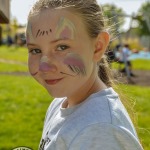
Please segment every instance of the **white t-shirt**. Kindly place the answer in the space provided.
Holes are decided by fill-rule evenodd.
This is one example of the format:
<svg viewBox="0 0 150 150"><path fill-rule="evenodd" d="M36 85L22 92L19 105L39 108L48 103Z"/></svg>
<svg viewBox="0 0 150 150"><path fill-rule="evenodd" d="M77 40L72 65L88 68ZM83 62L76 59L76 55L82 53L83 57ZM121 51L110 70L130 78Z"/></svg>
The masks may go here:
<svg viewBox="0 0 150 150"><path fill-rule="evenodd" d="M143 149L139 141L135 130L128 114L126 110L122 104L116 92L112 88L108 88L97 93L90 95L85 101L74 107L63 109L62 104L66 98L57 98L53 101L48 109L45 120L42 138L39 148L41 150L143 150Z"/></svg>

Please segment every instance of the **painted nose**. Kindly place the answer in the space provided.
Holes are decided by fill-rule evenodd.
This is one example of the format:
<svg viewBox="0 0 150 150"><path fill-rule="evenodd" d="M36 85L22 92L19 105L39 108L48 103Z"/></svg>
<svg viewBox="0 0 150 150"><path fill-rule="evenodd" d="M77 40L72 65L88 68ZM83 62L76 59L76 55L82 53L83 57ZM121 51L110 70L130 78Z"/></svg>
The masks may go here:
<svg viewBox="0 0 150 150"><path fill-rule="evenodd" d="M45 62L41 62L39 67L39 71L44 72L49 72L50 71L55 72L56 70L56 66L53 64L49 64Z"/></svg>

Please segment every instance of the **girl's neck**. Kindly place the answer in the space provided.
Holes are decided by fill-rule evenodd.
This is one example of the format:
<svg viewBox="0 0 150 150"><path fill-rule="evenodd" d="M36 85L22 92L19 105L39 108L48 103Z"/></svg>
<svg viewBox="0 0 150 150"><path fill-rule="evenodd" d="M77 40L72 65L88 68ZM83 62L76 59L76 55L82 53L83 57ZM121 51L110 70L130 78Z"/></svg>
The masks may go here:
<svg viewBox="0 0 150 150"><path fill-rule="evenodd" d="M81 103L88 97L92 94L107 88L107 86L98 78L100 77L96 77L95 80L92 80L94 81L85 85L86 88L80 89L70 97L67 97L66 101L63 103L62 107L65 108L73 107L74 106Z"/></svg>

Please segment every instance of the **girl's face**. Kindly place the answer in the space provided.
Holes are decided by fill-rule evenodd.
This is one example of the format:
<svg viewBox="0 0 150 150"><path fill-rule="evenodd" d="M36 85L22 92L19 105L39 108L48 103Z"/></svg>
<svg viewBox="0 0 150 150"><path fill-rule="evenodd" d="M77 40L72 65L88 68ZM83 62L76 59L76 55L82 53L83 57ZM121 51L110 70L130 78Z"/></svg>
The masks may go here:
<svg viewBox="0 0 150 150"><path fill-rule="evenodd" d="M29 66L29 70L31 74L38 82L44 86L53 97L70 97L77 94L81 92L87 91L91 82L92 82L93 78L96 74L95 68L96 64L93 59L94 51L95 47L94 40L89 37L84 24L81 18L69 12L69 11L57 9L58 10L44 10L39 14L31 18L28 23L26 32L27 38L27 44L29 52L29 57L28 62Z"/></svg>

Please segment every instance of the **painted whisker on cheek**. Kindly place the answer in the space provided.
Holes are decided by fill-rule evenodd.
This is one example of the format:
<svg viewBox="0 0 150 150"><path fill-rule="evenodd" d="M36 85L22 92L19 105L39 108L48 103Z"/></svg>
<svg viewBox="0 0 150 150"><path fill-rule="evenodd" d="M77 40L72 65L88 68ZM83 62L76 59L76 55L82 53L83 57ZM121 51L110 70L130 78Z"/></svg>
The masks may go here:
<svg viewBox="0 0 150 150"><path fill-rule="evenodd" d="M62 72L59 73L63 74L75 77L77 75L73 75Z"/></svg>
<svg viewBox="0 0 150 150"><path fill-rule="evenodd" d="M86 75L86 73L85 68L80 68L77 66L69 66L71 65L67 66L75 73L79 74Z"/></svg>
<svg viewBox="0 0 150 150"><path fill-rule="evenodd" d="M34 76L39 72L34 72L36 73L31 73L32 76Z"/></svg>
<svg viewBox="0 0 150 150"><path fill-rule="evenodd" d="M80 57L78 55L70 53L70 55L69 53L67 57L64 61L64 65L65 63L72 72L77 74L78 76L78 74L85 75L86 75L85 65L84 64Z"/></svg>
<svg viewBox="0 0 150 150"><path fill-rule="evenodd" d="M73 67L69 65L68 66L72 72L73 71L75 74L75 71Z"/></svg>

